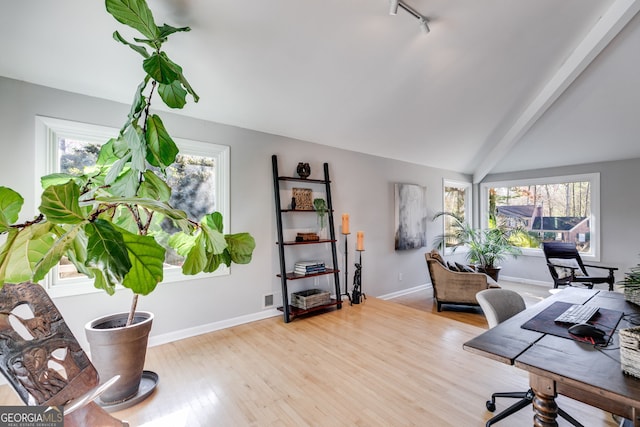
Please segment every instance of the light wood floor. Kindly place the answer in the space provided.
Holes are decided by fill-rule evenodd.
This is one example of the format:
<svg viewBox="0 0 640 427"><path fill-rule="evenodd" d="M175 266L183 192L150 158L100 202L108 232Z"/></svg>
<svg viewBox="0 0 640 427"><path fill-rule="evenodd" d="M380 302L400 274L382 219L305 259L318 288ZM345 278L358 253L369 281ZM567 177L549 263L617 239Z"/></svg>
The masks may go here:
<svg viewBox="0 0 640 427"><path fill-rule="evenodd" d="M527 374L517 369L464 351L461 344L483 331L483 327L398 303L370 298L363 304L351 306L284 324L280 317L263 320L151 348L148 353L146 368L159 373L160 383L154 394L141 404L114 414L136 426L204 427L218 426L482 426L491 415L485 408L485 400L494 391L526 390L528 386ZM616 427L609 414L561 397L558 404L588 427ZM526 426L532 424L532 410L528 408L497 425ZM0 388L0 404L20 404L7 385ZM453 312L458 316L475 316L481 325L482 314ZM497 405L499 411L508 405L504 400Z"/></svg>

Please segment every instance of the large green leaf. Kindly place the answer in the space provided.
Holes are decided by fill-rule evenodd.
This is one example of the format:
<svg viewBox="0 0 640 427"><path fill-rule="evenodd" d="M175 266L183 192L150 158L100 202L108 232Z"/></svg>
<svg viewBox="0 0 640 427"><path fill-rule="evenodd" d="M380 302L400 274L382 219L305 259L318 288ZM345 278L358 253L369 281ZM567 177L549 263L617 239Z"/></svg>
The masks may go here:
<svg viewBox="0 0 640 427"><path fill-rule="evenodd" d="M174 33L179 32L187 32L191 30L191 28L189 27L178 27L180 28L174 27L166 24L162 24L164 25L158 27L158 29L160 33L160 38L165 38Z"/></svg>
<svg viewBox="0 0 640 427"><path fill-rule="evenodd" d="M163 172L170 165L174 163L179 150L175 143L170 136L165 128L163 123L159 116L153 115L148 118L147 123L146 144L147 142L147 161L152 165L160 168Z"/></svg>
<svg viewBox="0 0 640 427"><path fill-rule="evenodd" d="M170 84L174 81L179 79L179 74L175 69L180 67L169 59L163 51L158 53L155 53L143 61L143 69L155 80L159 83L166 84Z"/></svg>
<svg viewBox="0 0 640 427"><path fill-rule="evenodd" d="M124 133L124 138L131 153L131 157L130 164L131 168L141 172L146 168L145 164L146 150L146 144L143 142L144 138L142 130L134 126L130 126Z"/></svg>
<svg viewBox="0 0 640 427"><path fill-rule="evenodd" d="M0 248L0 289L5 282L6 272L9 266L10 258L12 254L12 248L14 247L15 241L19 234L19 230L16 228L12 228L14 229L9 229L4 242Z"/></svg>
<svg viewBox="0 0 640 427"><path fill-rule="evenodd" d="M165 249L157 243L153 237L149 236L142 236L130 233L123 230L122 235L128 252L132 267L125 277L122 285L130 289L137 294L146 295L153 291L157 285L163 278L163 265L165 257Z"/></svg>
<svg viewBox="0 0 640 427"><path fill-rule="evenodd" d="M255 248L255 240L250 234L245 232L245 233L230 234L225 236L228 246L229 253L233 262L239 264L248 264L251 260L253 251Z"/></svg>
<svg viewBox="0 0 640 427"><path fill-rule="evenodd" d="M228 266L230 262L226 262L229 260L228 252L226 250L221 254L208 254L207 262L204 268L203 267L203 272L210 273L216 271L219 267L223 263Z"/></svg>
<svg viewBox="0 0 640 427"><path fill-rule="evenodd" d="M180 72L179 77L180 81L185 89L187 90L189 94L191 94L193 98L196 103L199 101L199 97L187 80L182 72L181 74Z"/></svg>
<svg viewBox="0 0 640 427"><path fill-rule="evenodd" d="M65 184L50 186L44 190L41 199L41 204L39 208L40 212L44 214L49 221L60 224L76 224L85 220L83 212L79 205L78 200L80 192L78 185L74 181L70 181Z"/></svg>
<svg viewBox="0 0 640 427"><path fill-rule="evenodd" d="M111 193L118 196L127 197L133 197L137 193L139 184L138 172L132 169L128 169L123 173L122 173L110 187Z"/></svg>
<svg viewBox="0 0 640 427"><path fill-rule="evenodd" d="M87 268L88 276L94 278L94 287L106 291L110 295L114 295L116 288L116 282L108 280L106 272L98 268Z"/></svg>
<svg viewBox="0 0 640 427"><path fill-rule="evenodd" d="M202 235L204 236L206 245L205 246L206 252L207 250L207 255L212 254L222 254L227 247L227 243L223 234L219 231L215 229L209 227L207 223L203 222L201 224Z"/></svg>
<svg viewBox="0 0 640 427"><path fill-rule="evenodd" d="M125 45L130 47L133 50L141 55L145 58L147 58L150 56L145 47L137 45L134 44L129 42L120 35L118 31L113 32L113 38L117 41Z"/></svg>
<svg viewBox="0 0 640 427"><path fill-rule="evenodd" d="M137 87L128 117L128 119L123 126L121 132L123 133L129 125L137 121L140 116L146 105L146 99L143 92L147 85L150 79L148 75L145 75L144 79Z"/></svg>
<svg viewBox="0 0 640 427"><path fill-rule="evenodd" d="M42 280L46 275L61 259L63 255L73 248L73 244L77 235L83 231L84 223L79 223L74 225L67 230L61 227L56 227L55 231L58 233L63 232L58 238L54 240L50 246L41 255L35 266L32 280L37 281L35 282Z"/></svg>
<svg viewBox="0 0 640 427"><path fill-rule="evenodd" d="M99 150L98 158L95 164L101 167L106 167L111 165L117 161L119 157L115 155L113 148L116 141L116 139L112 138L100 147L100 152Z"/></svg>
<svg viewBox="0 0 640 427"><path fill-rule="evenodd" d="M41 259L54 242L54 236L51 232L53 224L49 222L36 224L24 228L18 233L10 235L1 253L2 265L0 268L0 278L2 282L20 283L20 282L33 280L33 276L37 262Z"/></svg>
<svg viewBox="0 0 640 427"><path fill-rule="evenodd" d="M114 225L104 219L99 219L94 222L89 224L85 227L85 231L88 237L86 266L96 268L103 272L105 281L111 286L122 283L122 281L131 268L131 264L122 234Z"/></svg>
<svg viewBox="0 0 640 427"><path fill-rule="evenodd" d="M107 186L108 185L112 184L118 177L122 172L130 157L130 153L129 155L119 159L113 163L113 165L109 168L106 176L104 182Z"/></svg>
<svg viewBox="0 0 640 427"><path fill-rule="evenodd" d="M90 277L95 276L86 265L87 253L87 248L88 238L85 231L87 227L85 227L77 233L70 246L66 254L69 260L73 263L77 270L77 271Z"/></svg>
<svg viewBox="0 0 640 427"><path fill-rule="evenodd" d="M13 224L18 220L19 214L24 202L24 200L20 194L7 187L0 187L0 233L6 232L12 224Z"/></svg>
<svg viewBox="0 0 640 427"><path fill-rule="evenodd" d="M161 34L155 22L151 11L144 0L106 0L106 9L116 20L137 30L146 37L150 39L157 39Z"/></svg>
<svg viewBox="0 0 640 427"><path fill-rule="evenodd" d="M116 139L112 139L112 146L113 154L118 158L122 159L128 154L129 150L129 145L126 134L129 132L136 131L136 125L131 125L124 129L120 136Z"/></svg>
<svg viewBox="0 0 640 427"><path fill-rule="evenodd" d="M159 84L158 88L158 92L165 104L171 108L175 108L179 109L183 108L186 103L186 99L187 91L183 87L179 80L175 80L170 84Z"/></svg>
<svg viewBox="0 0 640 427"><path fill-rule="evenodd" d="M174 234L169 238L168 242L171 247L176 250L179 255L186 257L196 243L196 236L182 232L179 232Z"/></svg>
<svg viewBox="0 0 640 427"><path fill-rule="evenodd" d="M196 238L194 244L186 256L182 268L183 274L190 275L194 275L203 271L207 263L207 255L205 249L205 243L202 232Z"/></svg>
<svg viewBox="0 0 640 427"><path fill-rule="evenodd" d="M56 173L52 174L46 175L40 178L41 185L43 189L45 189L53 185L58 185L67 183L71 180L75 180L77 177L73 175L65 173Z"/></svg>
<svg viewBox="0 0 640 427"><path fill-rule="evenodd" d="M151 170L146 170L143 174L143 181L140 186L137 195L144 198L155 199L164 202L168 202L171 196L171 189L167 183L159 177Z"/></svg>
<svg viewBox="0 0 640 427"><path fill-rule="evenodd" d="M201 223L204 224L211 229L217 231L221 233L223 232L223 218L221 213L217 211L206 215L201 218Z"/></svg>

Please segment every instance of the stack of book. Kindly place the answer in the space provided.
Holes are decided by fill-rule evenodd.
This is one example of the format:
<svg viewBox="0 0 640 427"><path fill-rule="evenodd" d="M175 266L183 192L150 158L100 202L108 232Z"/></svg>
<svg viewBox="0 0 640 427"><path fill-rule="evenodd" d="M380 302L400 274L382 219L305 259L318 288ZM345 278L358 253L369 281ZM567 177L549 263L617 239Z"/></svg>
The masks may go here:
<svg viewBox="0 0 640 427"><path fill-rule="evenodd" d="M294 266L294 273L304 275L325 272L326 268L325 263L320 261L297 261Z"/></svg>
<svg viewBox="0 0 640 427"><path fill-rule="evenodd" d="M317 233L302 233L298 232L296 238L296 242L313 241L318 241L319 237Z"/></svg>

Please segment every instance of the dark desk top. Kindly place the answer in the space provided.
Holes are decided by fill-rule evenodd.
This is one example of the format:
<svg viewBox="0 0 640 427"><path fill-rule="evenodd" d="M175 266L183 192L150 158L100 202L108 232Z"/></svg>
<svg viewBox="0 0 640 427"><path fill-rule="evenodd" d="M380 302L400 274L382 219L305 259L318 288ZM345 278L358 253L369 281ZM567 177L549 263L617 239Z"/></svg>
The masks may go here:
<svg viewBox="0 0 640 427"><path fill-rule="evenodd" d="M569 302L575 304L582 304L594 297L599 291L577 288L565 288L560 292L545 299L513 317L464 344L463 349L509 364L514 364L516 358L544 336L544 333L521 328L521 325L557 301Z"/></svg>
<svg viewBox="0 0 640 427"><path fill-rule="evenodd" d="M520 328L522 324L555 302L562 301L573 303L588 303L604 308L621 311L626 314L640 313L640 307L625 301L622 293L574 288L565 288L564 290L548 298L502 323L464 344L464 349L506 363L511 364L535 374L550 378L557 382L558 393L601 407L601 400L607 400L606 408L615 413L624 414L628 407L640 408L640 379L623 374L621 369L618 332L615 332L608 347L599 350L591 344ZM618 329L632 326L624 317L619 324Z"/></svg>

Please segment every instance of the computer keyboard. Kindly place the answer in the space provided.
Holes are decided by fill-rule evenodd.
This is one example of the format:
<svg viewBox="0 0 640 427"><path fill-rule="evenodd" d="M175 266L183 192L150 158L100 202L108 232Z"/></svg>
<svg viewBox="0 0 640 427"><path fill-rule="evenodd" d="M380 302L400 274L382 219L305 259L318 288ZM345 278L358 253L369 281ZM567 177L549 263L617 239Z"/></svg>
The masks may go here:
<svg viewBox="0 0 640 427"><path fill-rule="evenodd" d="M564 312L555 319L555 322L576 324L581 323L585 323L589 321L598 311L599 307L595 306L585 305L580 305L576 304L571 306Z"/></svg>

